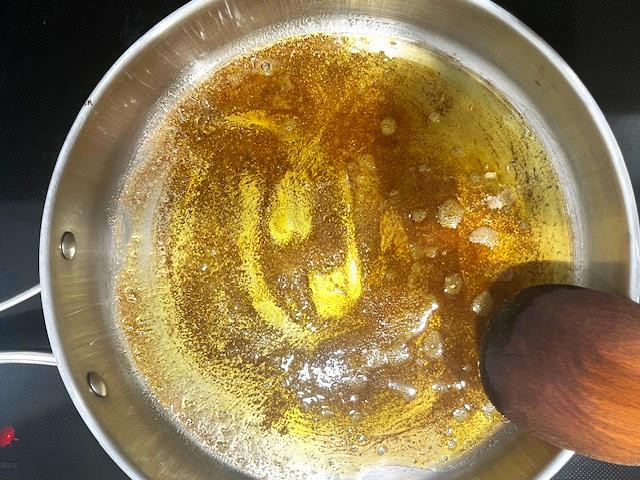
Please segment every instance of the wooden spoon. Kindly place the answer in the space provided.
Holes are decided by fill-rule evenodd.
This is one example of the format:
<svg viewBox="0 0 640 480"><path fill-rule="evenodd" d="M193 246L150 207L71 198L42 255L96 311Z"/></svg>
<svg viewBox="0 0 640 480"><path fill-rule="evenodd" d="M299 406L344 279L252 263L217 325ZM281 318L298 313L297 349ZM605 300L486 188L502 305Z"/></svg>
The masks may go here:
<svg viewBox="0 0 640 480"><path fill-rule="evenodd" d="M640 306L627 298L578 287L563 285L543 285L525 289L501 305L493 317L482 340L480 367L484 388L495 407L511 421L551 444L601 460L628 465L640 465Z"/></svg>

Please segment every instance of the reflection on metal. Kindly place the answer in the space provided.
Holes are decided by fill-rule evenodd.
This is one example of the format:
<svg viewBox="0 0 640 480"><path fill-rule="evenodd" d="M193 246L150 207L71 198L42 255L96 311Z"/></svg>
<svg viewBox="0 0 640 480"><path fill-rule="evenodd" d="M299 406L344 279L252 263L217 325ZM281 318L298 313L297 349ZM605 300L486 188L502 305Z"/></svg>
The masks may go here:
<svg viewBox="0 0 640 480"><path fill-rule="evenodd" d="M0 364L25 364L38 365L57 366L57 362L53 354L49 353L22 351L13 351L9 352L0 352Z"/></svg>
<svg viewBox="0 0 640 480"><path fill-rule="evenodd" d="M68 260L72 260L76 254L77 246L76 240L74 235L71 231L66 231L62 236L60 246L60 250L63 257Z"/></svg>
<svg viewBox="0 0 640 480"><path fill-rule="evenodd" d="M27 290L20 293L11 298L0 303L0 312L7 310L16 305L22 302L27 300L32 297L39 294L41 291L40 285L37 285Z"/></svg>
<svg viewBox="0 0 640 480"><path fill-rule="evenodd" d="M27 364L40 365L57 366L57 362L53 354L49 353L22 351L10 351L6 352L0 352L0 364ZM0 304L0 312L7 310L16 305L40 293L41 289L39 284L1 303Z"/></svg>
<svg viewBox="0 0 640 480"><path fill-rule="evenodd" d="M93 393L100 397L107 397L107 388L105 383L99 375L94 372L89 372L87 375L87 381Z"/></svg>

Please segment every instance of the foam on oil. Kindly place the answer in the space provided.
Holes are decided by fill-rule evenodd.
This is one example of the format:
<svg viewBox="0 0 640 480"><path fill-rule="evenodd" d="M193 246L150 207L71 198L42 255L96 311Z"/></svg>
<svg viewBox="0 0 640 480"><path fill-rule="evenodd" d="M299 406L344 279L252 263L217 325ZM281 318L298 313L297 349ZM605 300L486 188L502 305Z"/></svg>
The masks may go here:
<svg viewBox="0 0 640 480"><path fill-rule="evenodd" d="M567 280L571 258L571 233L560 188L542 146L518 113L485 83L447 59L418 46L383 37L309 35L290 38L229 62L187 93L163 119L140 153L145 157L124 189L120 205L133 213L126 261L117 279L116 297L129 352L154 399L216 456L251 476L273 479L345 477L383 465L438 468L482 443L503 422L483 393L477 369L477 341L495 304L527 284ZM143 219L152 207L153 228Z"/></svg>

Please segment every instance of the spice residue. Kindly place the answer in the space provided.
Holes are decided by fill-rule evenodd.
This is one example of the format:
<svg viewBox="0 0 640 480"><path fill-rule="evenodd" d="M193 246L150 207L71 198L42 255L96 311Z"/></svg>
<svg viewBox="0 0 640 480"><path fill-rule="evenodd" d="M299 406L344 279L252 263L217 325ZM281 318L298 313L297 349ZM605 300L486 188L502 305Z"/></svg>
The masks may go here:
<svg viewBox="0 0 640 480"><path fill-rule="evenodd" d="M491 311L506 296L531 283L566 280L569 272L546 261L571 261L571 236L562 195L542 146L513 108L482 81L449 60L420 47L393 39L314 35L287 39L231 61L179 100L140 151L140 163L125 187L119 205L131 218L125 263L118 276L116 298L129 353L153 398L215 455L248 474L273 479L307 478L317 472L340 476L385 464L436 468L482 443L503 422L484 396L477 369L477 340ZM372 46L387 42L398 53L392 59Z"/></svg>

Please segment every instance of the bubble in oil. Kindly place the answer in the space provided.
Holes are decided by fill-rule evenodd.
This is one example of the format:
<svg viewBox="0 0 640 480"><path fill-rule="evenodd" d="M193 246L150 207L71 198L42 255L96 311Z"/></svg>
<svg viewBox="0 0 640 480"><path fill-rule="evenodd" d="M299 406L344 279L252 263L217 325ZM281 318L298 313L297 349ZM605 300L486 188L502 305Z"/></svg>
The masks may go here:
<svg viewBox="0 0 640 480"><path fill-rule="evenodd" d="M494 304L494 300L492 296L489 291L484 291L474 298L472 304L471 309L476 315L481 316L486 316L490 313L493 308Z"/></svg>
<svg viewBox="0 0 640 480"><path fill-rule="evenodd" d="M395 119L394 119L390 117L385 117L380 123L380 128L383 135L388 136L389 136L395 133L397 126Z"/></svg>
<svg viewBox="0 0 640 480"><path fill-rule="evenodd" d="M409 401L414 399L418 393L416 388L411 385L401 382L393 380L389 380L387 384L389 388L399 393L405 400Z"/></svg>
<svg viewBox="0 0 640 480"><path fill-rule="evenodd" d="M484 415L487 419L491 419L496 411L494 405L489 402L486 402L481 409Z"/></svg>
<svg viewBox="0 0 640 480"><path fill-rule="evenodd" d="M260 68L261 72L265 75L269 75L272 73L273 65L272 67L272 62L268 60L263 60L260 64Z"/></svg>
<svg viewBox="0 0 640 480"><path fill-rule="evenodd" d="M437 216L437 222L443 227L451 229L456 229L463 218L463 208L457 199L447 199L438 207Z"/></svg>
<svg viewBox="0 0 640 480"><path fill-rule="evenodd" d="M126 300L131 303L137 303L138 301L138 296L136 292L133 287L128 286L124 289L125 297Z"/></svg>
<svg viewBox="0 0 640 480"><path fill-rule="evenodd" d="M329 407L325 405L324 404L321 408L320 412L321 416L326 417L330 417L334 415L334 414L333 410Z"/></svg>
<svg viewBox="0 0 640 480"><path fill-rule="evenodd" d="M453 388L457 390L462 390L466 388L467 386L467 382L464 380L459 380L461 381L457 381L452 384Z"/></svg>
<svg viewBox="0 0 640 480"><path fill-rule="evenodd" d="M348 414L349 418L353 421L358 421L362 418L362 414L356 410L353 409L348 412Z"/></svg>
<svg viewBox="0 0 640 480"><path fill-rule="evenodd" d="M485 205L490 209L495 210L499 210L512 204L515 200L515 195L512 189L508 188L503 190L502 192L495 196L491 195L487 196L484 200Z"/></svg>
<svg viewBox="0 0 640 480"><path fill-rule="evenodd" d="M484 246L490 249L493 249L499 245L500 241L500 237L497 231L491 227L485 226L481 226L481 227L474 229L471 233L469 237L470 242L476 244Z"/></svg>
<svg viewBox="0 0 640 480"><path fill-rule="evenodd" d="M433 383L431 387L432 389L433 390L437 392L447 392L445 391L449 390L448 385L442 382L435 382L437 383Z"/></svg>
<svg viewBox="0 0 640 480"><path fill-rule="evenodd" d="M461 291L462 287L462 276L457 273L446 276L444 282L444 293L451 295L456 295Z"/></svg>
<svg viewBox="0 0 640 480"><path fill-rule="evenodd" d="M428 120L432 122L433 123L439 123L441 118L441 116L439 112L434 111L429 114L428 115Z"/></svg>
<svg viewBox="0 0 640 480"><path fill-rule="evenodd" d="M469 410L463 407L461 408L457 408L453 410L452 415L454 419L460 422L462 422L468 419L469 417Z"/></svg>
<svg viewBox="0 0 640 480"><path fill-rule="evenodd" d="M426 336L424 340L424 344L422 350L428 358L433 359L441 358L443 354L444 350L444 345L440 333L437 331L430 331Z"/></svg>
<svg viewBox="0 0 640 480"><path fill-rule="evenodd" d="M426 211L424 209L420 209L418 210L414 210L414 211L410 213L410 219L417 223L421 222L426 219L427 215Z"/></svg>

